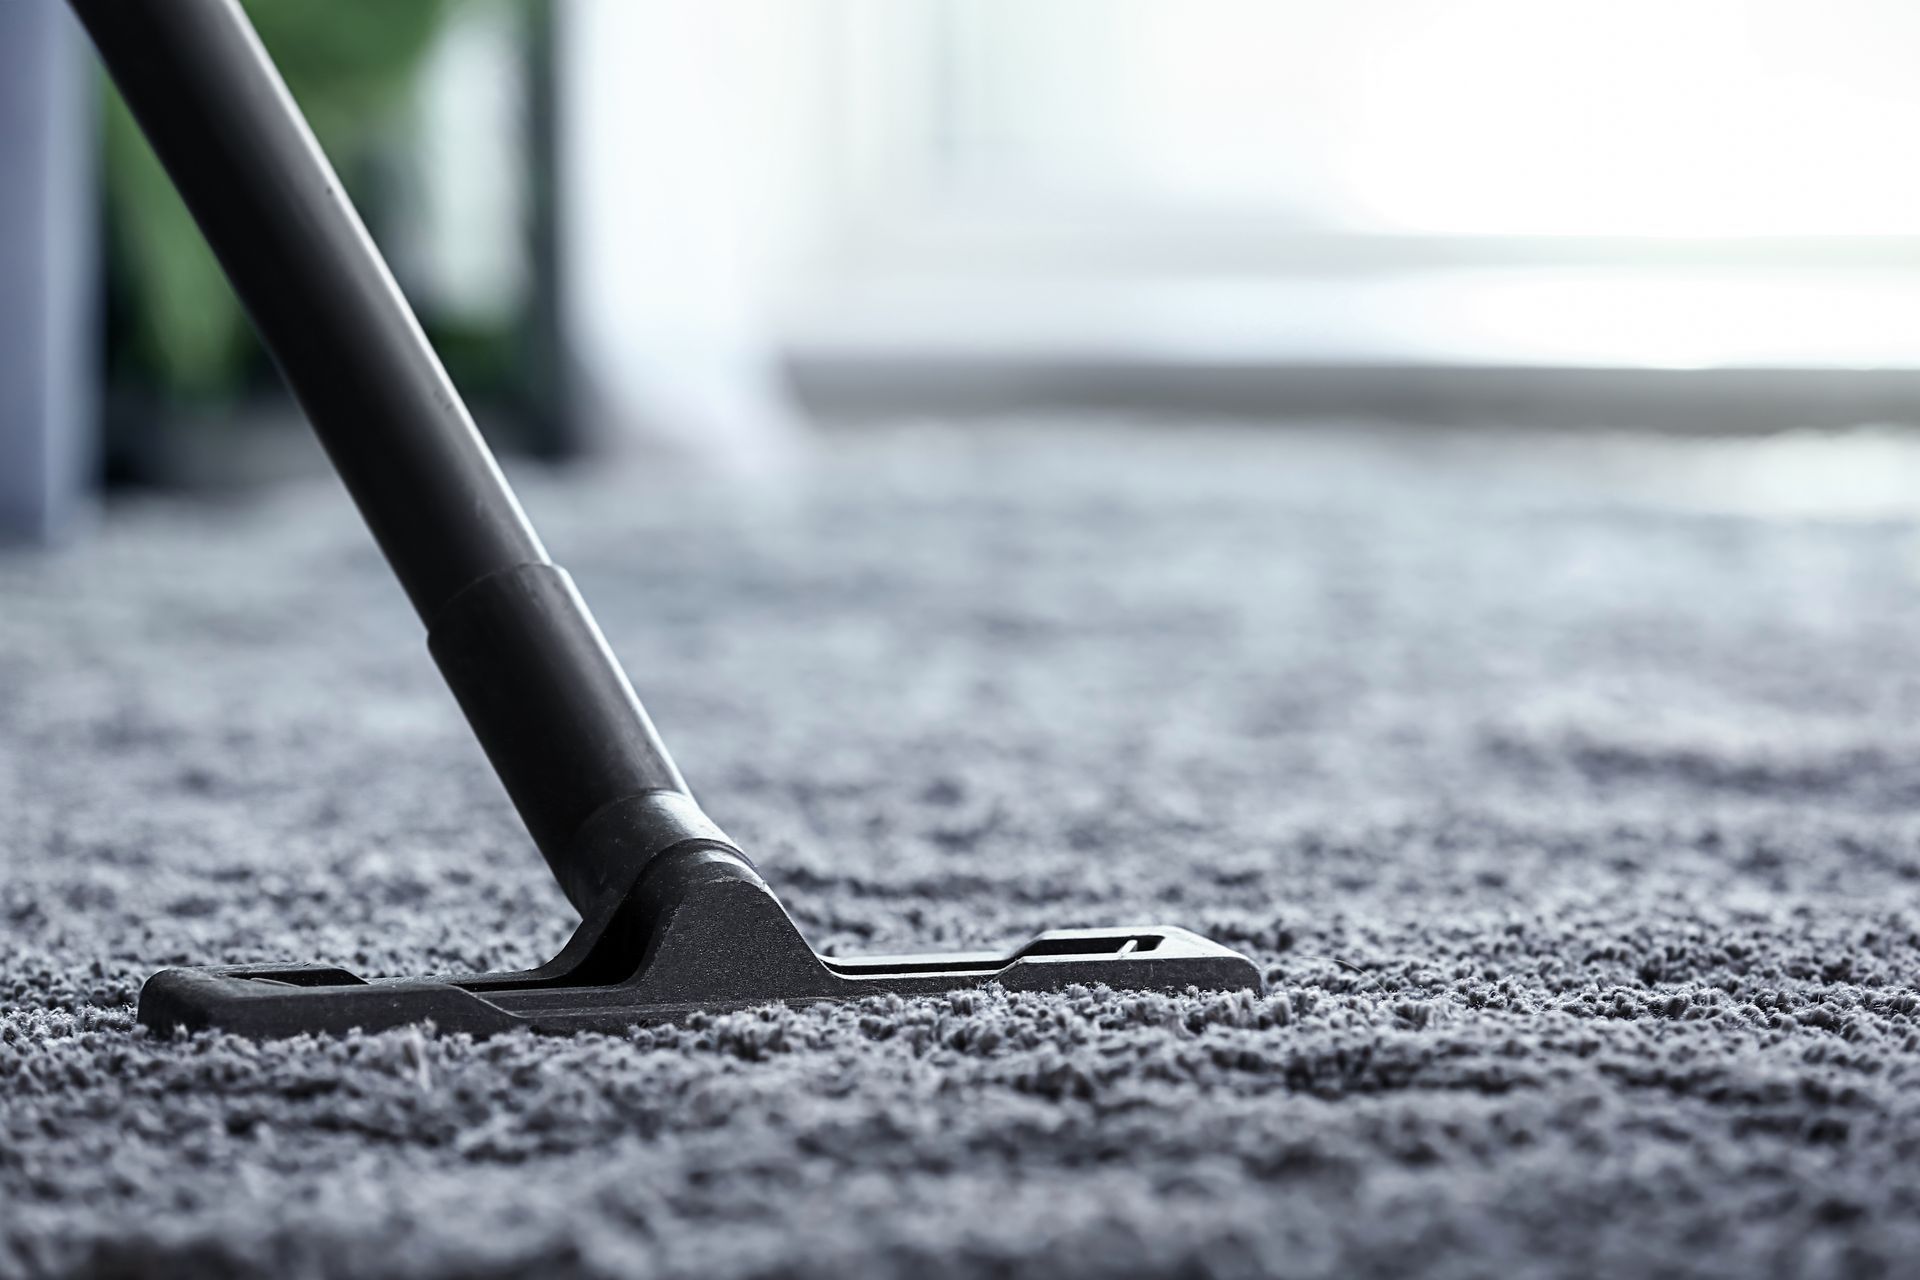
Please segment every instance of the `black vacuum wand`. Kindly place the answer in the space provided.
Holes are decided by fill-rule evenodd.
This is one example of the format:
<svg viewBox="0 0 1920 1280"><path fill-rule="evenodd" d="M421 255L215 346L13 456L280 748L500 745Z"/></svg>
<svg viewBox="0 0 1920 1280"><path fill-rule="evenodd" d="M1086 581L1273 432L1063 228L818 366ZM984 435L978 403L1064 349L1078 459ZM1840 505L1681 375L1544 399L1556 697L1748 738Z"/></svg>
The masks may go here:
<svg viewBox="0 0 1920 1280"><path fill-rule="evenodd" d="M1161 990L1259 988L1259 972L1245 957L1177 927L1049 931L1014 952L844 959L816 955L747 859L699 808L567 574L551 562L236 0L71 0L120 90L181 193L425 625L429 649L522 818L583 923L556 958L525 973L372 981L326 966L165 970L143 986L138 1017L153 1029L214 1027L261 1037L427 1022L460 1031L611 1029L775 1001L807 1003L881 993L924 994L992 983L1031 991L1078 983Z"/></svg>

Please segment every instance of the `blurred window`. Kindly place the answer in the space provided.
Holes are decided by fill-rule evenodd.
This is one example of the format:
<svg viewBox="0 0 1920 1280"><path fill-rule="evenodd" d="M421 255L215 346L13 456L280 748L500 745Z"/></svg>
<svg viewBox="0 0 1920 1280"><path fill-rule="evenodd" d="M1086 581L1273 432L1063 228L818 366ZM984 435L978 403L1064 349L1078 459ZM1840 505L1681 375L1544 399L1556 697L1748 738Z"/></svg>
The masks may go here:
<svg viewBox="0 0 1920 1280"><path fill-rule="evenodd" d="M1920 131L1920 5L1908 0L1622 0L1600 6L1537 0L720 0L690 9L660 0L576 0L580 138L580 296L609 386L624 377L652 388L704 368L712 384L735 384L774 347L806 398L881 389L892 413L934 384L1008 405L1039 389L1072 400L1080 380L1103 380L1103 401L1187 383L1208 396L1242 372L1234 410L1366 411L1417 411L1435 384L1349 378L1352 370L1524 373L1528 396L1508 396L1515 379L1455 407L1529 420L1569 399L1566 371L1606 373L1581 385L1641 395L1639 416L1666 420L1645 371L1795 373L1799 390L1742 377L1729 423L1764 407L1780 418L1920 417L1920 170L1903 153Z"/></svg>
<svg viewBox="0 0 1920 1280"><path fill-rule="evenodd" d="M791 332L812 355L932 349L1096 352L1122 358L1611 366L1920 367L1920 332L1901 320L1920 305L1920 168L1902 160L1907 140L1920 135L1920 7L1909 0L1619 0L1606 6L1482 0L896 0L888 10L849 0L841 8L845 171L838 251Z"/></svg>
<svg viewBox="0 0 1920 1280"><path fill-rule="evenodd" d="M1920 6L1904 0L1618 0L1602 5L1486 0L940 0L934 20L935 153L950 191L996 199L1098 201L1110 208L1259 215L1272 229L1480 236L1774 236L1903 235L1920 231L1920 168L1900 159L1920 128Z"/></svg>

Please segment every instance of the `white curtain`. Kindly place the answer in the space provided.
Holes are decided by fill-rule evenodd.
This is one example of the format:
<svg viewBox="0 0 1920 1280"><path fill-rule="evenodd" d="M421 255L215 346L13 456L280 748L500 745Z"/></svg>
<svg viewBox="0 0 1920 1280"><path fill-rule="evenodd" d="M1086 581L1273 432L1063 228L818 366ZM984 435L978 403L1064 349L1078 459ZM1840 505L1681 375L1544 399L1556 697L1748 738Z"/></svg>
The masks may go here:
<svg viewBox="0 0 1920 1280"><path fill-rule="evenodd" d="M831 34L820 4L797 0L574 0L561 12L567 288L575 337L597 408L632 435L750 469L776 463L792 451L798 427L777 369L776 333L782 297L809 257L832 167L821 162L829 94L823 81Z"/></svg>

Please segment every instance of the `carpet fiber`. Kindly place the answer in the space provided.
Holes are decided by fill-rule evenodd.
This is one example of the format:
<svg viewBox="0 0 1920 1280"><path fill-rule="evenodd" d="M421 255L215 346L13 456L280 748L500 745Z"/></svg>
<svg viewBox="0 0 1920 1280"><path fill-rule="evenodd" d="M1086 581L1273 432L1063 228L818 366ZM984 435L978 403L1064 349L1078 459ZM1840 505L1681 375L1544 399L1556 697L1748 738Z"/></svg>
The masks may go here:
<svg viewBox="0 0 1920 1280"><path fill-rule="evenodd" d="M572 919L436 679L408 609L331 481L229 508L123 501L85 548L0 563L0 1274L866 1276L1912 1274L1920 1223L1920 506L1846 502L1918 472L1912 443L1879 436L1757 442L1081 426L908 431L830 438L803 481L756 487L528 477L526 503L594 606L708 809L749 849L814 942L847 953L1004 944L1051 925L1178 922L1250 952L1269 978L1265 996L973 995L802 1012L771 1008L620 1036L472 1040L411 1030L332 1042L149 1038L132 1020L140 980L166 964L325 959L371 974L521 967L556 950Z"/></svg>

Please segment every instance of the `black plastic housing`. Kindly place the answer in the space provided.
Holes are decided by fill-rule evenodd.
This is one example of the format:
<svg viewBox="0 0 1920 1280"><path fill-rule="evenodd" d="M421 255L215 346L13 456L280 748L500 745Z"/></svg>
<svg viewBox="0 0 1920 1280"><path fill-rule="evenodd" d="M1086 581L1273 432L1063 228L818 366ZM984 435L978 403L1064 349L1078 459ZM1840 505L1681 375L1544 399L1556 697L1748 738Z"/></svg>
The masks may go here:
<svg viewBox="0 0 1920 1280"><path fill-rule="evenodd" d="M585 922L556 959L532 971L460 977L367 981L343 969L320 966L169 970L152 977L141 992L138 1019L155 1031L218 1029L260 1038L382 1029L418 1023L481 1036L523 1028L540 1032L623 1031L631 1027L673 1021L695 1012L728 1012L776 1002L797 1005L853 1000L877 994L924 995L994 985L1010 990L1056 990L1072 985L1172 992L1261 988L1260 975L1245 957L1180 928L1162 926L1048 931L1015 951L839 958L816 955L758 874L731 848L697 842L655 858L630 896Z"/></svg>

